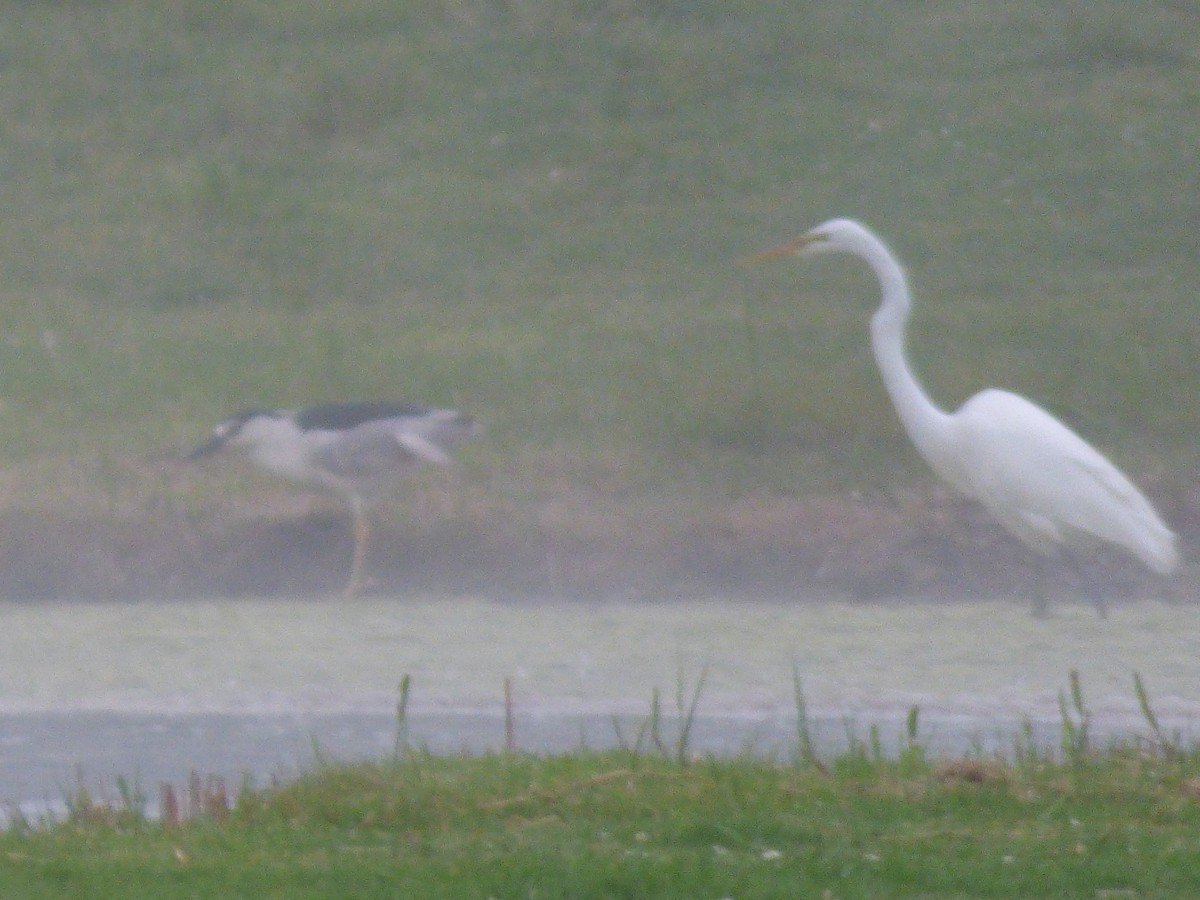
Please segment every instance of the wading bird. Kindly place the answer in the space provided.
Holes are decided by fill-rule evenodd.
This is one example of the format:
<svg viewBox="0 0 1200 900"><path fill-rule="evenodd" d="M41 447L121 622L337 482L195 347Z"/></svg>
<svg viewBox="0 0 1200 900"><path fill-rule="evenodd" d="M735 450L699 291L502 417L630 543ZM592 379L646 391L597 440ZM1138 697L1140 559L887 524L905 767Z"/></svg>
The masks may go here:
<svg viewBox="0 0 1200 900"><path fill-rule="evenodd" d="M353 516L354 550L345 595L353 595L360 589L370 531L367 509L370 503L423 461L445 466L452 464L448 449L479 434L482 429L473 419L453 410L384 402L319 404L297 411L252 408L238 413L218 423L211 438L191 452L189 459L198 459L226 447L243 449L255 463L276 474L330 491L345 499Z"/></svg>
<svg viewBox="0 0 1200 900"><path fill-rule="evenodd" d="M1062 546L1084 548L1105 541L1123 547L1156 573L1169 574L1179 562L1175 535L1162 521L1148 500L1106 457L1042 408L1014 393L989 387L973 396L953 413L934 405L915 377L905 357L904 337L912 303L903 269L884 243L861 223L847 219L832 219L793 241L754 255L749 260L839 252L859 257L871 267L880 282L883 300L871 320L872 349L886 389L910 439L937 475L963 494L980 502L1010 533L1042 556L1054 556ZM1106 613L1100 597L1092 597L1101 616ZM1039 598L1036 610L1042 611L1044 599Z"/></svg>

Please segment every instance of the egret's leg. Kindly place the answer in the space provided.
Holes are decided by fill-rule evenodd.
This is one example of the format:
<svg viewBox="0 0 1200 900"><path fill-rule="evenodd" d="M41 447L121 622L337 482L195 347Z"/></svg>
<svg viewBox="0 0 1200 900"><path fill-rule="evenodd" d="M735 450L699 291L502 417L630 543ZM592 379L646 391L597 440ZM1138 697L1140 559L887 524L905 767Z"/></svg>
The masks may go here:
<svg viewBox="0 0 1200 900"><path fill-rule="evenodd" d="M356 595L362 586L363 574L370 534L370 520L360 505L356 504L353 509L354 546L349 579L344 592L345 597L351 597Z"/></svg>
<svg viewBox="0 0 1200 900"><path fill-rule="evenodd" d="M1038 555L1038 583L1034 592L1032 613L1035 617L1042 618L1049 616L1049 606L1047 586L1054 574L1061 574L1061 565L1071 572L1080 591L1094 606L1099 617L1107 619L1107 603L1103 593L1089 575L1077 557L1069 550L1067 550L1054 557Z"/></svg>
<svg viewBox="0 0 1200 900"><path fill-rule="evenodd" d="M1035 618L1049 618L1049 601L1044 583L1039 578L1039 582L1036 586L1033 593L1031 613Z"/></svg>
<svg viewBox="0 0 1200 900"><path fill-rule="evenodd" d="M1031 614L1036 618L1047 618L1049 614L1049 596L1047 588L1047 584L1052 568L1052 560L1040 553L1034 552L1035 575L1032 593L1032 603Z"/></svg>
<svg viewBox="0 0 1200 900"><path fill-rule="evenodd" d="M1100 619L1107 618L1107 602L1102 591L1077 558L1072 554L1068 552L1065 556L1072 570L1077 577L1084 595L1091 601Z"/></svg>

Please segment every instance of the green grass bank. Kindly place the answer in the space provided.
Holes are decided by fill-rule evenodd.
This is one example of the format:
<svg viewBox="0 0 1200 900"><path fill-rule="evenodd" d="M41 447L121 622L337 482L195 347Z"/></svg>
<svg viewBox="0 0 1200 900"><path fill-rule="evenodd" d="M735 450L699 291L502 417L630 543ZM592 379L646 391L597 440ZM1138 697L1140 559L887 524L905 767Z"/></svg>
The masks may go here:
<svg viewBox="0 0 1200 900"><path fill-rule="evenodd" d="M716 897L1192 897L1200 887L1197 840L1200 781L1194 752L1165 757L1155 752L1108 750L1057 762L1033 752L1011 763L988 758L929 761L914 743L896 759L881 759L862 744L836 759L804 764L738 758L679 761L633 752L577 752L547 759L518 753L447 759L415 753L376 763L326 765L293 783L268 790L244 790L231 805L224 786L197 777L178 797L179 818L149 822L133 807L103 805L77 795L70 818L54 826L17 828L0 834L0 887L8 896L173 897Z"/></svg>

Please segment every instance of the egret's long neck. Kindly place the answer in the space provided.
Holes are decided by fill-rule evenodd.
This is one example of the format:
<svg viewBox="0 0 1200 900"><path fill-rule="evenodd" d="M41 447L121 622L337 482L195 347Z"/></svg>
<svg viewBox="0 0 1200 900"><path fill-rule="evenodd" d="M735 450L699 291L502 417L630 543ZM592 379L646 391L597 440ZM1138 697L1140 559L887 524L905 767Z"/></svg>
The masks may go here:
<svg viewBox="0 0 1200 900"><path fill-rule="evenodd" d="M886 389L905 429L921 454L940 475L955 484L959 482L959 473L953 471L953 455L949 451L954 439L952 417L933 403L911 371L904 352L905 330L911 306L903 269L881 245L866 247L862 255L880 280L883 301L871 320L872 347Z"/></svg>

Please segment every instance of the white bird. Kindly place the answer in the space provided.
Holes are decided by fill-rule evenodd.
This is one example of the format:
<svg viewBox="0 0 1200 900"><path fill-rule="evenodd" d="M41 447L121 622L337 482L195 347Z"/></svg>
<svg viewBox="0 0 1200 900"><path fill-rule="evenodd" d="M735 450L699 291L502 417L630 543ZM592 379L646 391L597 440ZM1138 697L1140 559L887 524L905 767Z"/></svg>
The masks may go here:
<svg viewBox="0 0 1200 900"><path fill-rule="evenodd" d="M991 387L972 396L955 412L944 411L930 400L905 360L904 339L911 302L904 271L885 244L864 225L850 219L832 219L790 242L754 255L753 260L785 256L810 256L827 252L848 253L866 261L880 281L883 301L871 319L872 349L886 389L910 439L937 475L963 494L980 502L1012 535L1043 556L1054 556L1062 546L1084 549L1101 541L1123 547L1156 573L1168 574L1179 562L1176 538L1143 494L1106 457L1046 411L1020 395ZM1095 597L1101 616L1105 609Z"/></svg>
<svg viewBox="0 0 1200 900"><path fill-rule="evenodd" d="M346 596L354 595L360 589L370 531L367 506L373 500L422 461L445 466L453 464L447 449L482 432L480 425L471 418L454 410L385 402L319 404L296 411L253 408L238 413L218 423L211 438L191 452L189 459L204 457L227 446L244 450L255 463L276 474L322 488L341 496L349 506L354 522L354 548Z"/></svg>

